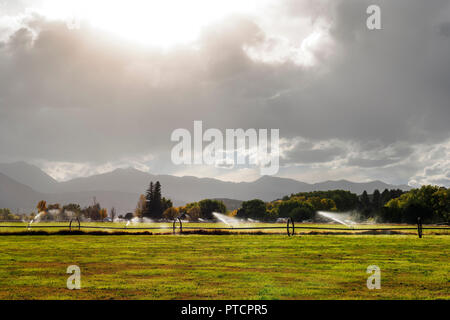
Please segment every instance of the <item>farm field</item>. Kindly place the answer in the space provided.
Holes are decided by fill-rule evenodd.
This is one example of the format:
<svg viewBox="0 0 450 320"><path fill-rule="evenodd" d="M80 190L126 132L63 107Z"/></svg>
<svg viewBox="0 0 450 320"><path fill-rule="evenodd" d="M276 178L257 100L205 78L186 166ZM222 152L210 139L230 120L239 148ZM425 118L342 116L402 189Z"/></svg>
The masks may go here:
<svg viewBox="0 0 450 320"><path fill-rule="evenodd" d="M10 235L0 237L0 299L450 299L450 237L446 235L426 235L421 240L415 235L304 235L289 238L285 235L237 235L160 235L156 236L134 235ZM69 275L65 272L69 265L78 265L81 270L81 290L68 290L65 285ZM370 265L377 265L381 270L381 290L368 290L366 284L368 276L365 269Z"/></svg>

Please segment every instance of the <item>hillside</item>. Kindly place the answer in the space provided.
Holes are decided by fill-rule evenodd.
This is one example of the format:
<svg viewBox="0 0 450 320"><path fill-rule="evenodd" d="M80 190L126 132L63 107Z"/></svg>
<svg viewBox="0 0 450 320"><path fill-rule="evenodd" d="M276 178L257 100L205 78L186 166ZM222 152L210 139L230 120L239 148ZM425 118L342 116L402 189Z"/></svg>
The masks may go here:
<svg viewBox="0 0 450 320"><path fill-rule="evenodd" d="M172 199L175 205L179 205L208 198L249 200L257 198L266 201L271 201L293 193L321 190L328 190L341 189L360 194L365 190L371 194L376 188L381 191L385 189L398 189L409 190L409 186L400 186L390 185L380 181L375 181L364 183L351 182L346 180L332 181L310 184L292 179L268 176L264 176L252 182L228 182L210 178L200 178L189 176L180 177L168 175L154 175L131 168L125 169L118 169L107 173L79 178L64 182L57 182L37 167L22 162L14 164L0 165L0 172L2 172L2 193L0 197L0 207L31 209L35 207L35 203L41 199L62 204L72 202L78 203L83 206L91 204L94 196L105 207L109 209L113 206L121 212L134 211L139 195L144 193L150 181L161 181L163 195ZM229 207L234 208L239 205L237 200L230 200Z"/></svg>

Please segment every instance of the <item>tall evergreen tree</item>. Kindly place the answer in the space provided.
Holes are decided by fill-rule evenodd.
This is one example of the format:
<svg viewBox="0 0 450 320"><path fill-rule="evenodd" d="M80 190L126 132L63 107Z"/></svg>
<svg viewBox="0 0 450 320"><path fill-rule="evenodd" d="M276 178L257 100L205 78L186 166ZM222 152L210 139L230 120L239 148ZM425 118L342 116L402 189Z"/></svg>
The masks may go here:
<svg viewBox="0 0 450 320"><path fill-rule="evenodd" d="M173 205L170 199L162 198L161 185L159 181L155 182L157 183L150 182L149 188L147 189L145 197L146 204L143 216L148 217L154 219L161 219L164 211Z"/></svg>
<svg viewBox="0 0 450 320"><path fill-rule="evenodd" d="M366 190L365 189L361 196L360 200L361 204L361 210L364 216L367 217L370 215L370 199L368 195Z"/></svg>
<svg viewBox="0 0 450 320"><path fill-rule="evenodd" d="M383 206L391 199L389 190L387 189L385 189L381 194L381 206Z"/></svg>
<svg viewBox="0 0 450 320"><path fill-rule="evenodd" d="M145 199L146 197L146 203L145 208L143 214L144 217L151 217L154 205L154 200L153 202L154 194L154 187L153 182L150 182L149 188L147 189Z"/></svg>
<svg viewBox="0 0 450 320"><path fill-rule="evenodd" d="M153 208L152 216L156 218L160 218L162 217L163 209L161 191L161 185L159 181L158 180L155 184L153 192Z"/></svg>
<svg viewBox="0 0 450 320"><path fill-rule="evenodd" d="M169 208L173 207L173 204L171 200L170 199L166 199L164 196L162 199L162 211L163 213Z"/></svg>
<svg viewBox="0 0 450 320"><path fill-rule="evenodd" d="M373 208L376 212L377 213L380 211L381 207L381 195L379 190L377 189L375 190L374 191L372 201L372 206Z"/></svg>

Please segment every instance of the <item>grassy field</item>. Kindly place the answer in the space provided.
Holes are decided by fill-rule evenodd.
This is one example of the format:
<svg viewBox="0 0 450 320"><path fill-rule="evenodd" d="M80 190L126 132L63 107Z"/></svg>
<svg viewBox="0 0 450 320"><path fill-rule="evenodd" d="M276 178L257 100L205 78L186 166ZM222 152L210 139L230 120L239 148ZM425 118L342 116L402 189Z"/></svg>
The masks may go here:
<svg viewBox="0 0 450 320"><path fill-rule="evenodd" d="M183 235L179 236L165 235L154 236L128 235L116 236L70 235L60 236L56 235L42 236L10 235L0 237L0 299L450 299L450 238L446 235L429 235L421 239L412 235L305 235L288 238L284 235ZM381 290L368 290L366 286L366 268L370 265L378 265L381 270ZM67 277L66 270L69 265L78 265L81 269L81 290L67 290L66 285Z"/></svg>

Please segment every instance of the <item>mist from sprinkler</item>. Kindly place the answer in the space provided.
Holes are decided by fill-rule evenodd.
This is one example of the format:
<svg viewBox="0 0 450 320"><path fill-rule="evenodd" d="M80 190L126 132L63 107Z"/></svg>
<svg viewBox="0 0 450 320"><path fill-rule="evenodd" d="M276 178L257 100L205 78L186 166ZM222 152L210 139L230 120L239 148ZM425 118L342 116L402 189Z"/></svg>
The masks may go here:
<svg viewBox="0 0 450 320"><path fill-rule="evenodd" d="M141 217L135 217L130 220L128 220L125 226L126 227L127 227L131 224L134 225L146 223L151 223L155 222L151 219L145 217L139 218Z"/></svg>
<svg viewBox="0 0 450 320"><path fill-rule="evenodd" d="M225 215L220 213L214 212L213 211L213 216L220 221L229 226L232 228L233 228L240 225L243 221L243 220Z"/></svg>
<svg viewBox="0 0 450 320"><path fill-rule="evenodd" d="M45 213L47 212L43 211L39 213L38 214L38 215L33 218L28 225L28 229L30 229L31 225L34 223L39 222L43 215L47 214Z"/></svg>
<svg viewBox="0 0 450 320"><path fill-rule="evenodd" d="M340 224L344 225L350 228L357 223L347 218L349 217L344 217L345 214L341 214L330 212L320 211L316 212L323 217L336 222Z"/></svg>

